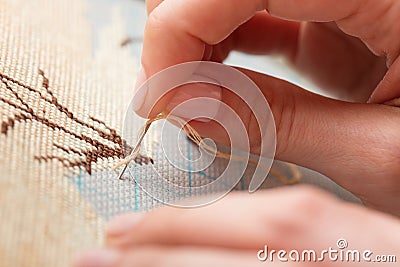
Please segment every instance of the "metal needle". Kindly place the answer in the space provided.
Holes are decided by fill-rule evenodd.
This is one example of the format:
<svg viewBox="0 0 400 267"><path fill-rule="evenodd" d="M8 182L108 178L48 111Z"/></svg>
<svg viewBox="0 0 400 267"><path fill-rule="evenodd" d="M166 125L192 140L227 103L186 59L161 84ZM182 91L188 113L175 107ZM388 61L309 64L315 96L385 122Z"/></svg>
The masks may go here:
<svg viewBox="0 0 400 267"><path fill-rule="evenodd" d="M122 180L122 177L126 170L128 166L128 164L125 164L124 168L123 169L120 173L118 177L118 180Z"/></svg>
<svg viewBox="0 0 400 267"><path fill-rule="evenodd" d="M135 154L137 154L141 146L141 144L150 127L151 123L147 123L145 127L140 136L134 148L128 157L132 157ZM119 173L118 179L121 179L124 173L125 173L129 163L131 162L127 162L124 167L120 174Z"/></svg>

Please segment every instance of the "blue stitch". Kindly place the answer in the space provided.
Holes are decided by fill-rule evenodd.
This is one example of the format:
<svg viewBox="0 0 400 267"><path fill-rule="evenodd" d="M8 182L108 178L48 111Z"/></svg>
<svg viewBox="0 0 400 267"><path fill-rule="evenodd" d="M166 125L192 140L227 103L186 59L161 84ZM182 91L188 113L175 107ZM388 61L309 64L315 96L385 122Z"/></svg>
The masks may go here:
<svg viewBox="0 0 400 267"><path fill-rule="evenodd" d="M187 142L188 163L189 175L189 191L191 197L192 195L192 175L191 158L191 144L189 140Z"/></svg>
<svg viewBox="0 0 400 267"><path fill-rule="evenodd" d="M134 184L135 182L135 206L134 210L137 211L139 211L139 200L138 202L139 187L137 181L138 176L137 165L135 165L135 170L134 174L135 178Z"/></svg>
<svg viewBox="0 0 400 267"><path fill-rule="evenodd" d="M246 186L245 183L245 179L244 174L241 178L241 190L244 191L245 191Z"/></svg>
<svg viewBox="0 0 400 267"><path fill-rule="evenodd" d="M66 175L64 176L73 181L73 183L77 184L79 184L80 190L81 195L83 193L83 189L86 189L100 196L105 197L109 200L117 203L122 207L124 207L124 205L122 203L115 199L110 197L108 194L102 193L93 188L86 185L82 182L82 177L79 175L77 178L79 179L75 179ZM74 180L76 180L76 182L74 182Z"/></svg>
<svg viewBox="0 0 400 267"><path fill-rule="evenodd" d="M76 184L80 193L82 193L82 169L80 166L79 170L79 174L76 180Z"/></svg>

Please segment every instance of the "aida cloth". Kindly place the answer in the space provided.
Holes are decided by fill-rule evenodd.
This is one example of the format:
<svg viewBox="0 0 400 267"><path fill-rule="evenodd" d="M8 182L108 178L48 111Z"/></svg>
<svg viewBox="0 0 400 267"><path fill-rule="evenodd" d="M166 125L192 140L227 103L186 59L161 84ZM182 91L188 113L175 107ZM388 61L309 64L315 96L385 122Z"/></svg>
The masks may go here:
<svg viewBox="0 0 400 267"><path fill-rule="evenodd" d="M0 187L0 266L69 266L73 254L81 249L101 245L103 241L103 230L105 222L119 214L130 211L147 211L162 204L147 194L135 181L168 199L177 199L191 196L190 187L205 184L220 174L225 162L220 162L205 172L189 174L170 167L162 157L160 146L159 125L153 126L145 141L146 155L154 160L154 164L133 164L129 166L128 176L121 180L117 180L117 173L111 169L123 156L123 149L129 146L123 136L123 122L129 102L134 94L132 90L140 63L140 35L134 27L143 27L145 13L134 13L139 4L144 12L144 3L132 1L84 0L0 0ZM152 180L155 170L173 183L188 186L188 192L183 196L162 187ZM185 157L196 157L199 153L190 141L182 138ZM132 135L143 125L143 119L136 118L131 128ZM263 188L281 185L276 177L270 177ZM277 164L273 168L290 177L291 173L282 165ZM245 178L237 184L236 190L246 190L248 183ZM178 134L171 129L166 136L171 139ZM217 186L210 191L225 190ZM330 183L324 187L334 188Z"/></svg>

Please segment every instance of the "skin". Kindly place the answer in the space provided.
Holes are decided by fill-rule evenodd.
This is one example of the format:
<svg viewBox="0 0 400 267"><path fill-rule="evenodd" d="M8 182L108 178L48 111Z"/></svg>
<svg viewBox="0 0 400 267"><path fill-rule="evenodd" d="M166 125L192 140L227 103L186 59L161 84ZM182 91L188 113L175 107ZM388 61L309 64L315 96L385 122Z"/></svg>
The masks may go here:
<svg viewBox="0 0 400 267"><path fill-rule="evenodd" d="M398 248L400 244L400 225L398 220L388 215L369 210L357 205L345 203L322 191L309 187L299 186L295 188L275 189L251 195L240 193L233 193L221 201L203 208L186 210L168 207L156 210L137 220L137 214L123 215L110 224L107 237L107 249L87 251L75 266L104 266L92 262L106 251L115 253L115 261L110 266L126 267L131 266L156 266L160 267L207 266L316 266L316 263L282 263L277 260L273 262L261 262L257 260L257 252L267 244L269 249L290 251L296 249L300 252L309 248L319 252L330 247L337 249L336 241L344 236L348 243L348 249L364 251L368 249L374 252L373 260L376 255L398 255ZM134 223L126 231L118 233L113 231L114 225L129 221ZM348 266L347 262L332 262L325 260L323 266ZM350 266L366 266L364 261Z"/></svg>
<svg viewBox="0 0 400 267"><path fill-rule="evenodd" d="M278 249L325 249L342 236L349 240L351 249L362 248L386 254L394 254L399 245L400 185L400 51L400 0L349 0L345 1L329 0L223 0L147 0L149 16L144 37L142 64L147 77L178 63L199 60L223 61L232 49L255 54L274 54L283 56L297 69L337 99L333 99L314 94L285 81L248 70L240 69L257 84L270 104L277 126L277 158L313 169L324 174L359 197L367 207L344 203L318 190L298 186L288 189L278 189L252 195L234 194L209 207L192 210L179 210L164 208L151 212L134 225L117 234L112 230L117 225L126 224L138 215L132 214L117 218L110 226L107 236L108 249L119 255L113 266L218 266L252 266L257 264L255 252L266 244ZM254 153L260 140L249 109L240 105L240 100L223 89L222 100L229 105L245 120ZM152 109L154 92L149 91L138 115L157 114L165 109L174 95L168 94ZM192 122L193 126L203 135L224 143L227 139L213 123ZM82 255L76 266L90 266L90 257L101 255L104 251L92 251ZM309 266L313 263L297 263L292 266ZM162 261L155 259L153 255L161 255ZM281 266L275 261L271 266Z"/></svg>

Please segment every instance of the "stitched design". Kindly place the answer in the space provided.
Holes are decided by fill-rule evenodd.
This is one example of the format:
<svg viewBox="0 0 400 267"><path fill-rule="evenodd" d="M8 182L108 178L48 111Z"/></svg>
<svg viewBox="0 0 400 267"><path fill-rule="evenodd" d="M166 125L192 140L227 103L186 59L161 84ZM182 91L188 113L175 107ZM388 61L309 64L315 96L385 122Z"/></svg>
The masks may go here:
<svg viewBox="0 0 400 267"><path fill-rule="evenodd" d="M53 147L62 152L63 156L55 155L37 155L33 157L40 162L47 162L53 160L59 161L66 167L77 167L85 169L90 175L92 172L92 163L96 163L101 159L123 158L125 154L130 154L132 147L127 144L117 132L116 130L108 125L103 121L90 115L88 120L94 122L97 126L90 124L77 116L66 107L61 104L49 86L50 82L43 70L39 69L38 73L41 78L41 88L35 88L25 84L7 75L0 73L1 83L9 94L8 99L0 95L0 100L14 109L14 115L6 115L6 119L1 122L1 134L7 135L8 132L14 128L17 122L22 122L30 120L38 122L54 130L60 131L70 136L78 141L84 142L85 146L79 148L67 146L60 143L53 143ZM46 116L46 108L32 108L31 103L24 98L24 94L33 94L48 105L55 107L62 114L58 115L56 122L54 116ZM57 122L63 118L67 119L82 126L84 130L79 132L66 126L65 120L63 123ZM135 161L138 165L154 163L152 159L143 155L139 155ZM93 138L95 136L101 138Z"/></svg>

